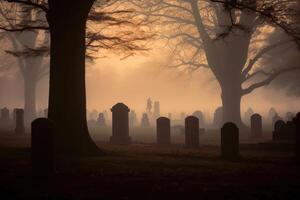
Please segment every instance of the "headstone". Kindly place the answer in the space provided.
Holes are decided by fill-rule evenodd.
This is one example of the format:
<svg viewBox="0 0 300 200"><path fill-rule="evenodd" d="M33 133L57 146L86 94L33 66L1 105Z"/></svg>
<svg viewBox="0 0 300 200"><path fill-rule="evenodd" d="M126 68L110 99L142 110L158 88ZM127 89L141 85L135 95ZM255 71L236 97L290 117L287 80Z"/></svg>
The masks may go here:
<svg viewBox="0 0 300 200"><path fill-rule="evenodd" d="M1 110L1 122L5 123L9 123L10 120L10 116L9 109L5 107Z"/></svg>
<svg viewBox="0 0 300 200"><path fill-rule="evenodd" d="M293 121L293 119L295 116L295 114L291 112L287 112L286 115L286 120L289 121Z"/></svg>
<svg viewBox="0 0 300 200"><path fill-rule="evenodd" d="M184 121L186 117L186 113L182 112L180 114L180 120L183 122Z"/></svg>
<svg viewBox="0 0 300 200"><path fill-rule="evenodd" d="M89 113L89 120L97 120L98 115L98 111L94 109L94 110Z"/></svg>
<svg viewBox="0 0 300 200"><path fill-rule="evenodd" d="M107 110L104 110L103 113L105 119L107 124L109 123L109 116Z"/></svg>
<svg viewBox="0 0 300 200"><path fill-rule="evenodd" d="M262 119L261 115L260 115L256 113L251 116L251 136L254 137L261 137L262 135Z"/></svg>
<svg viewBox="0 0 300 200"><path fill-rule="evenodd" d="M203 113L200 111L195 111L193 114L193 116L197 117L199 120L199 126L202 127L205 125L205 122Z"/></svg>
<svg viewBox="0 0 300 200"><path fill-rule="evenodd" d="M150 127L150 123L148 115L145 113L144 113L141 120L141 127L148 128L146 127Z"/></svg>
<svg viewBox="0 0 300 200"><path fill-rule="evenodd" d="M166 145L171 143L170 140L171 140L170 133L170 120L168 118L164 117L161 117L157 119L157 144Z"/></svg>
<svg viewBox="0 0 300 200"><path fill-rule="evenodd" d="M16 109L14 110L15 114L15 134L24 134L25 132L24 117L24 110L22 109Z"/></svg>
<svg viewBox="0 0 300 200"><path fill-rule="evenodd" d="M199 147L199 119L196 117L192 116L188 116L185 120L185 145L188 147L195 148Z"/></svg>
<svg viewBox="0 0 300 200"><path fill-rule="evenodd" d="M97 118L97 123L98 125L104 127L102 126L106 126L106 123L104 113L99 113L98 120Z"/></svg>
<svg viewBox="0 0 300 200"><path fill-rule="evenodd" d="M272 118L272 125L274 126L277 121L282 120L283 120L278 114L274 114L276 115Z"/></svg>
<svg viewBox="0 0 300 200"><path fill-rule="evenodd" d="M224 125L221 130L221 154L223 159L228 160L234 160L238 159L239 155L239 130L237 126L233 123L230 122L225 124Z"/></svg>
<svg viewBox="0 0 300 200"><path fill-rule="evenodd" d="M295 151L296 159L299 164L300 160L300 111L293 120L294 123L296 128L296 137L295 135L296 141L296 146Z"/></svg>
<svg viewBox="0 0 300 200"><path fill-rule="evenodd" d="M52 122L48 119L46 118L40 118L33 121L31 127L32 132L31 139L31 159L33 171L36 176L43 177L48 177L54 174L55 168L54 156L55 152L54 141L54 126Z"/></svg>
<svg viewBox="0 0 300 200"><path fill-rule="evenodd" d="M220 128L221 128L221 127L223 123L223 109L224 108L220 107L215 110L213 123L215 127Z"/></svg>
<svg viewBox="0 0 300 200"><path fill-rule="evenodd" d="M48 108L44 109L44 117L47 118L48 118Z"/></svg>
<svg viewBox="0 0 300 200"><path fill-rule="evenodd" d="M137 116L135 111L133 110L131 110L129 114L129 121L130 127L135 127L137 124Z"/></svg>
<svg viewBox="0 0 300 200"><path fill-rule="evenodd" d="M251 123L251 117L254 113L254 112L252 108L248 108L244 115L244 118L246 122L246 124L249 124L249 119L250 121L250 125Z"/></svg>
<svg viewBox="0 0 300 200"><path fill-rule="evenodd" d="M110 138L110 142L114 144L129 144L131 139L130 140L129 133L129 113L130 109L124 104L123 103L119 103L115 105L114 105L111 110L112 112L112 135Z"/></svg>
<svg viewBox="0 0 300 200"><path fill-rule="evenodd" d="M283 140L295 140L296 134L296 129L295 125L292 121L288 121L284 126L282 132L282 136L281 136Z"/></svg>
<svg viewBox="0 0 300 200"><path fill-rule="evenodd" d="M277 112L275 109L275 108L272 107L272 109L271 107L268 113L268 117L270 121L271 120L274 119L272 118L279 114Z"/></svg>
<svg viewBox="0 0 300 200"><path fill-rule="evenodd" d="M276 121L276 122L274 126L274 129L272 135L273 133L273 138L272 136L273 141L277 141L281 139L282 135L281 133L284 126L285 126L285 122L283 120L280 120Z"/></svg>

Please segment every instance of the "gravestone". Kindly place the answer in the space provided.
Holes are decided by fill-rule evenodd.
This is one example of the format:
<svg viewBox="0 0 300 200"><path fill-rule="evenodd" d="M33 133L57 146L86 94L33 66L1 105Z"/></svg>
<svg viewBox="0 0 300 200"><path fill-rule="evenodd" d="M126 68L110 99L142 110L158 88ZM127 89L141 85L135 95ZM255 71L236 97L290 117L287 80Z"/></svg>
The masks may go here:
<svg viewBox="0 0 300 200"><path fill-rule="evenodd" d="M1 111L1 122L5 123L9 123L10 119L10 113L8 108L4 107Z"/></svg>
<svg viewBox="0 0 300 200"><path fill-rule="evenodd" d="M144 113L141 120L141 127L148 128L146 127L150 127L150 123L148 115L145 113Z"/></svg>
<svg viewBox="0 0 300 200"><path fill-rule="evenodd" d="M34 174L39 177L48 177L54 174L55 168L54 156L55 152L54 141L54 126L52 122L48 119L46 118L39 118L35 120L34 120L31 125L31 159L33 171Z"/></svg>
<svg viewBox="0 0 300 200"><path fill-rule="evenodd" d="M238 159L239 155L239 130L237 126L233 123L230 122L225 124L224 125L221 129L221 155L223 159L228 160L234 160Z"/></svg>
<svg viewBox="0 0 300 200"><path fill-rule="evenodd" d="M296 137L296 125L292 122L294 121L288 121L285 126L285 131L284 129L285 136L284 134L284 139L287 140L295 141Z"/></svg>
<svg viewBox="0 0 300 200"><path fill-rule="evenodd" d="M277 113L272 119L272 125L274 126L277 121L282 120L283 120Z"/></svg>
<svg viewBox="0 0 300 200"><path fill-rule="evenodd" d="M157 119L157 144L164 145L170 144L171 143L170 140L170 120L168 118L164 117L161 117Z"/></svg>
<svg viewBox="0 0 300 200"><path fill-rule="evenodd" d="M129 114L129 121L130 127L135 127L137 124L137 116L135 111L133 110L131 110Z"/></svg>
<svg viewBox="0 0 300 200"><path fill-rule="evenodd" d="M186 117L186 113L182 112L180 114L180 119L182 122L183 124L183 120L184 121Z"/></svg>
<svg viewBox="0 0 300 200"><path fill-rule="evenodd" d="M250 124L251 124L251 117L254 113L255 114L252 108L248 108L246 112L244 114L244 119L247 125Z"/></svg>
<svg viewBox="0 0 300 200"><path fill-rule="evenodd" d="M218 128L222 128L221 127L223 123L223 109L222 107L218 107L215 111L214 113L214 117L213 122L214 126Z"/></svg>
<svg viewBox="0 0 300 200"><path fill-rule="evenodd" d="M24 110L22 109L16 109L14 110L15 114L14 113L15 117L15 134L24 134L25 132L24 117Z"/></svg>
<svg viewBox="0 0 300 200"><path fill-rule="evenodd" d="M44 117L47 118L48 118L48 108L44 109Z"/></svg>
<svg viewBox="0 0 300 200"><path fill-rule="evenodd" d="M130 109L124 104L123 103L119 103L115 105L114 105L111 110L112 112L112 135L110 138L110 142L114 144L129 144L131 139L130 140L129 133L129 113Z"/></svg>
<svg viewBox="0 0 300 200"><path fill-rule="evenodd" d="M281 139L282 137L282 130L285 125L285 122L283 120L280 120L276 121L276 122L274 126L274 129L272 135L273 133L273 138L272 136L273 141L277 141Z"/></svg>
<svg viewBox="0 0 300 200"><path fill-rule="evenodd" d="M185 120L185 145L188 147L195 148L199 146L199 119L196 117L192 116L188 116Z"/></svg>
<svg viewBox="0 0 300 200"><path fill-rule="evenodd" d="M278 115L278 114L276 110L274 110L276 109L272 107L272 109L271 107L268 113L268 118L271 122L273 118L274 117Z"/></svg>
<svg viewBox="0 0 300 200"><path fill-rule="evenodd" d="M199 126L202 127L205 125L205 122L203 113L200 111L196 111L191 115L197 117L199 120Z"/></svg>
<svg viewBox="0 0 300 200"><path fill-rule="evenodd" d="M293 121L293 119L295 116L295 114L291 112L287 112L286 115L286 120L289 121Z"/></svg>
<svg viewBox="0 0 300 200"><path fill-rule="evenodd" d="M254 137L261 137L262 135L262 119L261 115L260 115L256 113L251 116L251 136Z"/></svg>
<svg viewBox="0 0 300 200"><path fill-rule="evenodd" d="M97 123L98 125L104 127L102 126L106 126L106 123L104 113L99 113L98 120L97 118Z"/></svg>
<svg viewBox="0 0 300 200"><path fill-rule="evenodd" d="M300 163L300 111L293 120L293 121L295 125L296 131L295 135L296 134L295 136L296 140L296 144L295 153L297 162Z"/></svg>

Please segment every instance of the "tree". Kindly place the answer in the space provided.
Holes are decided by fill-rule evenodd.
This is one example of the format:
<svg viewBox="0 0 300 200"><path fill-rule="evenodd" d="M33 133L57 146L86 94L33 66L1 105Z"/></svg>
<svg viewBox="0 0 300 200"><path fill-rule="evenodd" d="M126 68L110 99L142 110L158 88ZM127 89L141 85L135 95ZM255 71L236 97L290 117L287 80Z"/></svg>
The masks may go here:
<svg viewBox="0 0 300 200"><path fill-rule="evenodd" d="M25 123L28 127L36 116L36 91L37 85L40 80L47 75L49 70L47 65L43 63L44 55L49 55L46 47L48 44L48 35L43 32L45 31L29 31L31 32L14 33L10 33L5 34L11 43L12 50L6 50L7 53L13 55L17 60L20 73L22 75L24 82L24 101ZM35 10L29 7L18 7L14 5L6 7L1 3L0 13L2 18L12 27L14 26L12 21L8 19L10 19L14 13L18 12L18 21L22 24L26 24L26 22L35 20L36 16ZM42 34L43 38L39 38ZM12 68L15 65L11 65Z"/></svg>
<svg viewBox="0 0 300 200"><path fill-rule="evenodd" d="M85 80L86 37L86 26L89 14L95 2L94 0L78 0L74 1L70 0L48 0L48 2L36 0L10 0L6 2L30 6L44 13L47 20L47 24L39 21L29 22L25 25L21 24L12 28L3 26L2 30L7 31L44 30L49 30L50 36L50 79L49 102L49 119L55 123L56 131L56 145L57 151L66 154L87 155L99 153L99 149L89 136L86 119L86 103ZM134 37L128 32L120 37L112 37L105 35L100 31L96 31L96 33L90 35L91 40L87 41L88 45L95 47L107 44L105 41L110 41L110 47L121 46L132 51L139 49L144 49L139 46L135 45L134 41L143 41L144 37L138 36ZM129 23L129 21L119 20L113 15L131 13L127 11L118 10L118 6L116 9L112 10L108 13L104 13L93 9L94 17L100 24L106 22L110 27L126 25L134 25L137 23ZM118 4L118 1L102 1L97 3L97 7L105 7L110 6L114 3ZM140 33L137 29L130 33Z"/></svg>
<svg viewBox="0 0 300 200"><path fill-rule="evenodd" d="M135 1L134 3L148 19L155 19L161 25L170 29L171 34L166 35L163 32L163 37L167 39L168 44L172 47L175 58L171 66L191 71L206 67L210 69L220 85L223 111L223 120L233 122L239 125L240 128L244 126L241 119L240 105L242 97L261 87L269 84L276 78L282 74L299 69L299 67L279 68L266 71L262 68L257 68L264 56L273 50L284 45L289 45L290 39L286 39L278 41L268 46L263 46L260 38L268 32L272 33L272 25L283 27L285 31L290 30L285 27L276 20L266 20L260 16L267 17L267 8L273 8L269 5L266 9L266 4L259 3L259 0L239 1L219 1L189 0L182 1L178 0L174 1L168 0L154 0L152 1ZM289 9L289 4L282 7L285 11ZM240 2L247 2L243 4Z"/></svg>

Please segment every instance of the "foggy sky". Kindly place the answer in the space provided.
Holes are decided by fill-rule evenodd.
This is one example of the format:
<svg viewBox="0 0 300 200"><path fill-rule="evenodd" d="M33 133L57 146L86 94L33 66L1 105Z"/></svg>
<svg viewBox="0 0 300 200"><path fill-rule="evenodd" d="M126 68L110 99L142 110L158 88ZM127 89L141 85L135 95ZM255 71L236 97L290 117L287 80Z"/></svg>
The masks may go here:
<svg viewBox="0 0 300 200"><path fill-rule="evenodd" d="M92 63L87 63L87 72L86 76L87 88L87 106L88 110L92 110L96 109L98 111L109 110L115 103L122 102L126 103L130 108L140 113L145 111L147 98L151 97L153 101L157 100L161 102L161 109L162 115L167 115L170 111L176 119L179 117L180 112L184 112L190 114L196 110L200 110L204 112L207 119L211 119L214 111L217 107L221 106L220 91L218 83L214 78L209 69L201 69L191 75L180 72L176 69L171 69L166 67L169 58L167 50L162 49L150 52L144 56L134 56L123 60L117 56L110 56L106 58L99 59ZM250 107L255 111L265 115L271 107L275 107L284 117L287 111L300 111L299 98L293 97L287 97L285 90L276 86L274 90L272 85L258 90L249 95L244 97L242 101L242 110L243 112ZM1 107L7 106L11 108L18 107L23 107L23 80L16 69L9 73L1 74L0 79L0 103ZM45 77L40 83L37 89L37 108L41 109L46 107L48 99L48 77Z"/></svg>

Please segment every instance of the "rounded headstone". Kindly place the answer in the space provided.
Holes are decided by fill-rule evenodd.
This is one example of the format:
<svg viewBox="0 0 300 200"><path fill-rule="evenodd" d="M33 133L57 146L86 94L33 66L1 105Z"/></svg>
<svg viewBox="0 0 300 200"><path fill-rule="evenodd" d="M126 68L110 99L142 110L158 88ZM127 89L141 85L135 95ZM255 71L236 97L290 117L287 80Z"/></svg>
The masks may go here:
<svg viewBox="0 0 300 200"><path fill-rule="evenodd" d="M15 134L24 134L25 132L24 117L24 110L22 109L15 109L14 111L15 115L14 113L15 117L14 117L15 119Z"/></svg>
<svg viewBox="0 0 300 200"><path fill-rule="evenodd" d="M49 176L53 174L55 169L54 160L55 151L54 132L54 126L52 122L48 119L46 118L39 118L35 120L34 120L31 125L31 158L34 175L35 174L39 176Z"/></svg>
<svg viewBox="0 0 300 200"><path fill-rule="evenodd" d="M237 126L233 123L229 122L230 123L225 123L221 130L221 154L223 159L228 160L234 160L238 159L239 155L239 130Z"/></svg>
<svg viewBox="0 0 300 200"><path fill-rule="evenodd" d="M262 135L262 119L261 115L260 115L256 113L251 116L251 136L254 137L261 137Z"/></svg>
<svg viewBox="0 0 300 200"><path fill-rule="evenodd" d="M199 119L197 117L193 116L187 116L185 120L185 143L187 147L190 147L195 148L199 146Z"/></svg>
<svg viewBox="0 0 300 200"><path fill-rule="evenodd" d="M165 117L161 117L157 119L157 144L161 144L163 145L170 144L170 126L170 119L169 119Z"/></svg>
<svg viewBox="0 0 300 200"><path fill-rule="evenodd" d="M110 138L110 142L116 144L127 144L130 142L129 131L129 113L130 109L124 104L122 103L118 103L111 108L112 114L112 135Z"/></svg>

